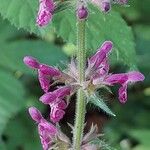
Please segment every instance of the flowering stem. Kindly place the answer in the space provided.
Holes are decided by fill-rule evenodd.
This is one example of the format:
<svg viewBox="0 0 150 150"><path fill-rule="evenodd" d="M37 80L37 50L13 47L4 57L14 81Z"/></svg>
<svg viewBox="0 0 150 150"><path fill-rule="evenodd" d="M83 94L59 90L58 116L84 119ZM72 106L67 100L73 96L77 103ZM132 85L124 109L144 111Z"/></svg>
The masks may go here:
<svg viewBox="0 0 150 150"><path fill-rule="evenodd" d="M81 87L78 91L77 96L76 108L75 125L73 137L73 149L76 150L80 150L81 148L81 144L83 135L84 125L86 109L86 102L84 92L82 88ZM77 58L78 64L79 80L79 84L80 82L81 86L85 79L85 72L86 56L85 39L85 30L86 20L84 19L82 20L78 20L77 23Z"/></svg>

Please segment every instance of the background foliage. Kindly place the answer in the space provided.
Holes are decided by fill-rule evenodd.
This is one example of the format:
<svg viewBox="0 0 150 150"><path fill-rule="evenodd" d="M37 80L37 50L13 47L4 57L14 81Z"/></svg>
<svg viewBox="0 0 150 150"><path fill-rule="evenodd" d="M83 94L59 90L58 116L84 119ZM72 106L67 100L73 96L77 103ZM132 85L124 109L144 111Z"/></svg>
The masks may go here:
<svg viewBox="0 0 150 150"><path fill-rule="evenodd" d="M47 28L38 28L35 24L35 20L38 4L38 0L0 0L0 77L0 150L40 150L41 148L35 125L30 118L27 112L27 108L32 105L37 106L47 117L47 109L38 101L38 97L42 95L36 76L36 72L29 69L22 62L23 57L27 55L31 55L39 59L41 62L58 66L63 68L74 52L76 48L74 44L76 40L75 34L76 30L75 16L71 10L64 11L60 13L55 14L53 21ZM112 89L116 94L107 96L113 111L117 116L116 118L110 117L96 109L87 113L87 120L100 124L99 129L100 131L105 130L105 138L110 144L118 149L125 150L148 150L150 146L149 140L150 136L150 124L149 120L150 106L150 79L149 75L150 65L149 59L150 55L150 20L149 16L150 12L149 6L150 2L149 0L137 1L139 0L130 1L130 7L113 7L113 11L107 15L102 14L97 8L90 6L90 16L88 21L87 34L87 43L88 55L94 53L101 43L105 40L112 40L115 46L110 60L112 64L111 69L114 72L120 72L139 68L138 69L145 74L145 82L130 87L129 92L129 99L126 105L121 105L117 100L117 89ZM72 111L68 110L68 115L62 121L62 126L65 126L65 121L71 122L69 115L73 113Z"/></svg>

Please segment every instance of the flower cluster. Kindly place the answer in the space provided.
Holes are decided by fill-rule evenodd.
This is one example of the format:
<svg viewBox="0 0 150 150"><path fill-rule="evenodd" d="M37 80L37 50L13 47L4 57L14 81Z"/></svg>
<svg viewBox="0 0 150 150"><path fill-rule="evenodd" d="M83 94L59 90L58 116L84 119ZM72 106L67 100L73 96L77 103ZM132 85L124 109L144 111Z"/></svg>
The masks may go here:
<svg viewBox="0 0 150 150"><path fill-rule="evenodd" d="M102 87L107 86L113 86L116 84L122 85L119 89L119 99L121 103L125 103L127 100L127 84L132 83L139 81L144 81L144 76L140 72L136 71L125 73L115 74L109 73L109 68L108 57L113 47L113 43L110 41L105 41L95 54L87 60L87 65L85 69L85 80L81 83L79 80L79 73L77 67L76 61L77 60L73 59L66 69L62 71L57 68L43 64L42 64L34 58L30 56L24 57L24 63L29 67L37 70L39 80L42 90L43 88L44 94L40 97L40 101L45 104L50 106L51 110L50 115L50 120L54 123L59 122L63 117L65 113L65 110L69 103L69 98L81 87L85 93L88 93L88 95L92 95L95 92ZM34 108L30 108L29 111L32 118L38 123L38 127L40 136L44 150L48 150L47 149L53 140L55 136L53 135L59 135L55 127L44 119L38 110ZM91 148L96 150L97 149L95 145L89 145L89 140L85 143L83 138L83 150L87 150ZM55 85L55 83L61 83L62 86L59 86L54 90L51 89L51 85ZM67 144L70 143L67 139ZM95 134L95 129L94 132Z"/></svg>
<svg viewBox="0 0 150 150"><path fill-rule="evenodd" d="M90 94L95 92L98 89L105 86L112 86L116 84L120 84L121 86L119 89L119 99L121 103L125 103L127 100L127 86L129 83L133 83L138 81L142 81L144 80L144 76L139 72L138 71L134 71L126 73L115 74L109 73L109 68L108 57L110 52L111 52L113 45L111 41L105 41L102 45L94 55L88 59L88 61L85 72L85 81L81 83L79 81L79 75L77 67L76 62L75 60L72 60L67 69L62 71L61 71L57 68L43 64L41 64L34 58L30 56L26 56L24 59L24 63L31 68L36 69L37 69L38 75L39 80L41 87L45 93L44 95L39 98L42 103L50 105L51 109L50 117L51 119L54 123L59 122L60 119L62 119L65 113L64 111L67 107L68 103L67 99L80 88L82 87L85 92ZM50 86L55 84L53 83L60 83L65 85L63 86L57 87L57 89L49 92Z"/></svg>
<svg viewBox="0 0 150 150"><path fill-rule="evenodd" d="M54 12L55 9L57 5L53 0L39 0L39 8L37 17L36 22L38 26L42 27L47 25L52 19ZM93 4L98 6L102 12L109 12L111 9L111 4L120 4L122 5L127 4L128 0L90 0L92 1L88 1L88 2L92 3ZM88 15L88 13L87 2L86 0L82 0L84 1L79 1L79 5L78 3L76 10L77 8L77 15L79 19L86 19ZM63 3L62 1L61 3Z"/></svg>

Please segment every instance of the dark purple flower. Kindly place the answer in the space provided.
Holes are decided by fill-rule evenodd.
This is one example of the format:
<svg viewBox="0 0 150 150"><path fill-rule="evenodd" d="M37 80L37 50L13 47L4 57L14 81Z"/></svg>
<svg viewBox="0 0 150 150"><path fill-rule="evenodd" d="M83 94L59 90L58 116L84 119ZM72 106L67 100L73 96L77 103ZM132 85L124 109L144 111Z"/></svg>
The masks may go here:
<svg viewBox="0 0 150 150"><path fill-rule="evenodd" d="M79 19L86 19L88 15L88 11L86 7L84 6L80 6L82 7L79 7L77 11L77 15Z"/></svg>
<svg viewBox="0 0 150 150"><path fill-rule="evenodd" d="M39 0L39 9L37 19L36 21L37 23L40 27L45 26L52 20L53 12L55 7L54 4L53 0Z"/></svg>

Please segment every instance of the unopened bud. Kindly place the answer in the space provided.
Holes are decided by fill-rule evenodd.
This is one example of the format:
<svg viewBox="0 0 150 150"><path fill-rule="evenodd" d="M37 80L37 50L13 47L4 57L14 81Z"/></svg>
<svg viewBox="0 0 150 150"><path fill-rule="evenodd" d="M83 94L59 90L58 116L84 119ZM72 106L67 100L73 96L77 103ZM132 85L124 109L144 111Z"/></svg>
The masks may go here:
<svg viewBox="0 0 150 150"><path fill-rule="evenodd" d="M79 18L80 19L86 19L88 15L88 11L86 7L83 6L77 10L77 15Z"/></svg>

